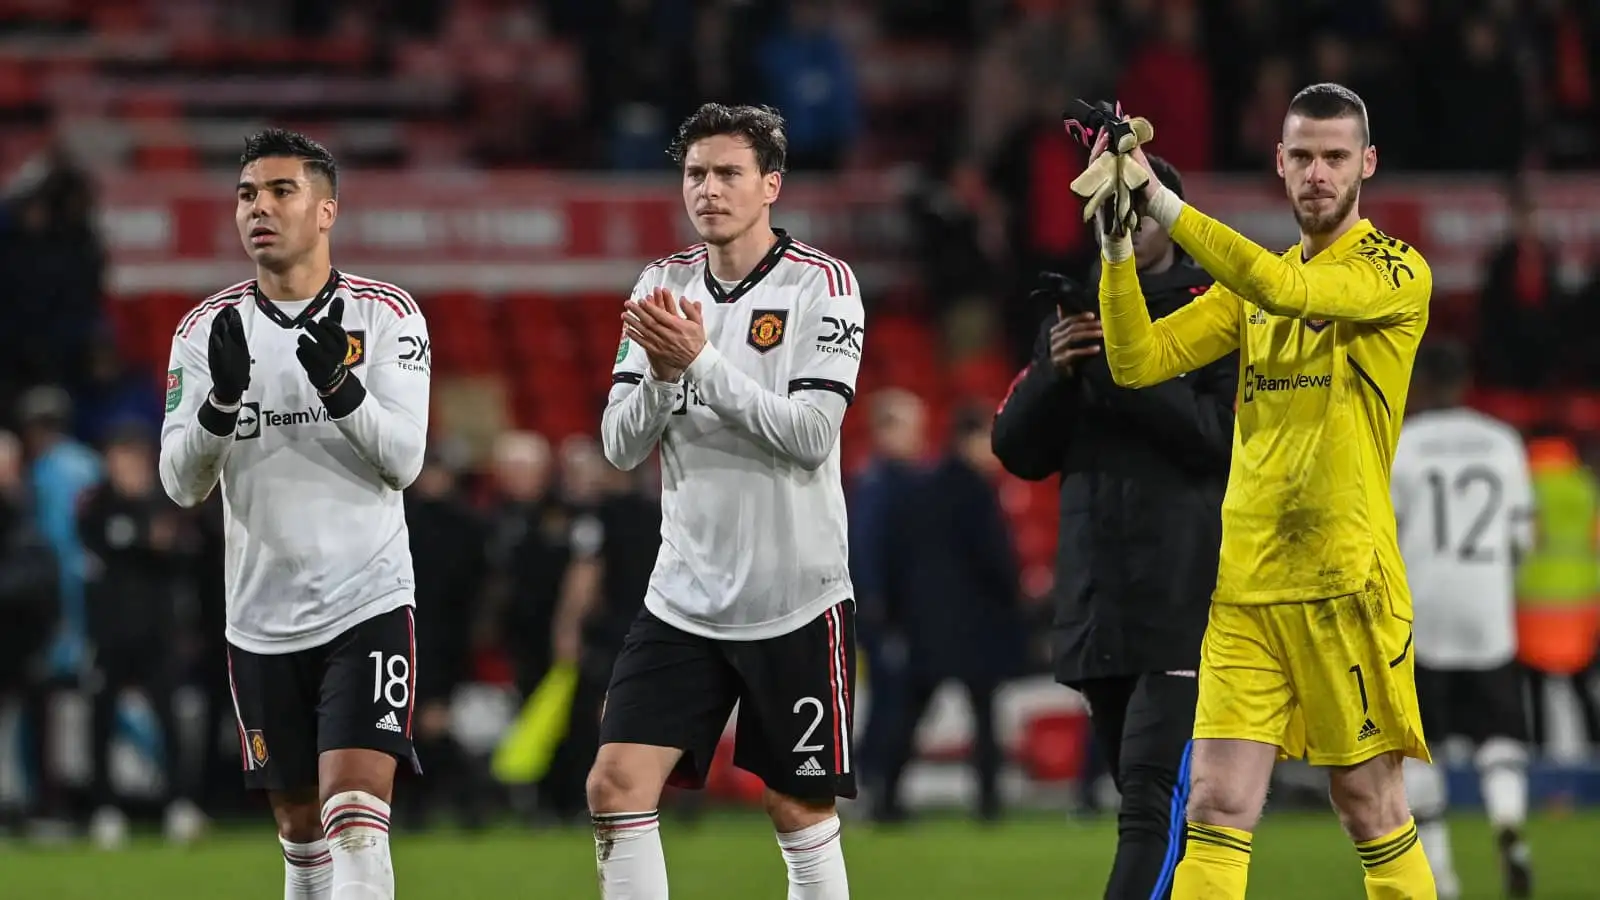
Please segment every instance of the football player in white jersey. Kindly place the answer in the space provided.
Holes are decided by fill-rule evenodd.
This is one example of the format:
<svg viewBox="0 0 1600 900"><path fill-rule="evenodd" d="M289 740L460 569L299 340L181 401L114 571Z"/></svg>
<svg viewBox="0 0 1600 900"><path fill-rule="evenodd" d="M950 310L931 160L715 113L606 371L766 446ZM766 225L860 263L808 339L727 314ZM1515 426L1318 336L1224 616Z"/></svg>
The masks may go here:
<svg viewBox="0 0 1600 900"><path fill-rule="evenodd" d="M779 196L785 164L784 120L772 109L706 104L682 124L674 147L687 214L704 243L646 266L622 312L623 334L602 426L604 452L618 468L633 469L660 446L662 472L662 543L642 611L616 661L603 714L601 747L588 781L603 899L656 900L669 896L656 812L663 785L702 786L730 713L739 704L734 763L765 781L765 803L787 868L790 900L835 900L849 896L834 800L856 795L851 739L855 647L854 600L847 564L846 515L837 438L854 390L865 331L859 287L849 266L771 226L770 208Z"/></svg>
<svg viewBox="0 0 1600 900"><path fill-rule="evenodd" d="M338 213L336 162L324 147L298 134L272 129L247 139L236 193L236 225L257 277L213 295L183 318L172 341L159 471L166 491L180 506L195 506L220 484L225 517L226 613L230 687L247 788L267 791L282 842L288 900L395 896L388 841L389 810L397 759L416 765L411 742L415 678L414 575L401 494L422 467L429 405L429 339L423 317L409 294L392 285L341 273L330 265L329 235Z"/></svg>
<svg viewBox="0 0 1600 900"><path fill-rule="evenodd" d="M1532 488L1524 441L1512 426L1463 406L1468 373L1465 355L1456 344L1441 342L1423 346L1417 355L1408 414L1397 446L1392 484L1401 548L1414 601L1416 675L1424 732L1436 741L1455 734L1472 739L1487 814L1496 833L1509 896L1526 898L1532 888L1527 849L1521 836L1527 808L1527 759L1523 680L1516 658L1514 577L1518 558L1531 547ZM1405 760L1408 795L1441 898L1457 897L1460 890L1443 815L1448 802L1443 764Z"/></svg>

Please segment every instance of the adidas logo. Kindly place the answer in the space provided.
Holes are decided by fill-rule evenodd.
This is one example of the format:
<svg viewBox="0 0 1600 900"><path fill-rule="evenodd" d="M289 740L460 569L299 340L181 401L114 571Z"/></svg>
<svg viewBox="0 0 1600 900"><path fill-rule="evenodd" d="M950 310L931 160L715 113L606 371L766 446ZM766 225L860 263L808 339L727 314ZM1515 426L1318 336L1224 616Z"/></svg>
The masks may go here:
<svg viewBox="0 0 1600 900"><path fill-rule="evenodd" d="M814 756L808 758L801 766L797 768L796 774L802 776L825 776L829 773L822 767Z"/></svg>
<svg viewBox="0 0 1600 900"><path fill-rule="evenodd" d="M395 712L391 710L378 720L375 727L379 729L398 733L402 731Z"/></svg>
<svg viewBox="0 0 1600 900"><path fill-rule="evenodd" d="M1369 717L1365 721L1358 733L1358 742L1380 735L1381 731Z"/></svg>
<svg viewBox="0 0 1600 900"><path fill-rule="evenodd" d="M1256 308L1249 317L1249 324L1256 325L1262 325L1267 324L1267 315L1262 309Z"/></svg>

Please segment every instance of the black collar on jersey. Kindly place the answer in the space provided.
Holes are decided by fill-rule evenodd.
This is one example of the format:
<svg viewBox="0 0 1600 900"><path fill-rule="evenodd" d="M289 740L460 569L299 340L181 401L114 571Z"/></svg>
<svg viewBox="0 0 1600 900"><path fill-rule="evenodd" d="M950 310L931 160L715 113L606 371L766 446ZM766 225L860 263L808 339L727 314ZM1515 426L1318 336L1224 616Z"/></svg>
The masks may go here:
<svg viewBox="0 0 1600 900"><path fill-rule="evenodd" d="M717 303L734 303L744 294L753 288L772 271L792 244L792 239L784 229L772 228L777 240L756 266L729 292L724 289L719 281L712 275L709 257L707 259L703 278L706 288Z"/></svg>
<svg viewBox="0 0 1600 900"><path fill-rule="evenodd" d="M258 309L269 319L281 327L287 329L299 329L316 317L331 301L342 277L338 271L330 267L330 274L327 281L312 301L296 316L292 318L284 312L276 303L260 294L258 283L252 283L250 289Z"/></svg>

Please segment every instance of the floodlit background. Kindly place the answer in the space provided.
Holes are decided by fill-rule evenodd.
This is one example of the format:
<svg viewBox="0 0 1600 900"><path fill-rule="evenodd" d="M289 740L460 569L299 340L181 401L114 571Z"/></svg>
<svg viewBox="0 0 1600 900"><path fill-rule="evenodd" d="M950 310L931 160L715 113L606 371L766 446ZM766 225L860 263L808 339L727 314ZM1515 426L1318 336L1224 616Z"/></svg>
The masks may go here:
<svg viewBox="0 0 1600 900"><path fill-rule="evenodd" d="M869 311L859 404L847 419L841 448L852 476L875 458L867 411L877 391L902 387L926 403L924 456L937 458L957 410L994 407L1018 370L1042 314L1026 297L1038 270L1084 275L1095 249L1067 187L1084 162L1059 125L1067 99L1113 97L1156 124L1155 148L1184 172L1189 200L1274 249L1297 239L1271 156L1287 100L1310 81L1339 80L1367 99L1381 166L1363 194L1365 214L1427 255L1437 279L1429 334L1458 336L1474 348L1477 405L1523 428L1560 431L1588 452L1600 427L1600 58L1600 9L1582 0L1303 0L863 0L457 0L0 0L0 428L0 584L39 583L61 561L64 587L8 594L0 628L0 807L12 844L0 846L0 896L275 897L282 888L264 805L239 789L238 747L222 669L220 512L214 503L190 515L146 494L171 332L197 300L253 275L229 217L241 139L267 124L300 129L328 145L344 168L333 259L341 270L397 283L421 301L434 339L433 464L409 497L414 531L460 539L420 541L418 565L449 574L419 588L425 684L418 711L437 779L401 783L394 855L407 896L586 897L595 891L580 799L587 744L575 727L538 788L499 785L483 762L553 660L560 583L602 523L608 584L583 632L581 665L601 673L655 552L653 478L612 473L593 444L618 337L618 307L643 264L693 242L664 149L678 121L703 100L773 103L788 117L791 167L774 223L855 266ZM853 824L845 845L860 897L1096 897L1109 862L1115 801L1095 767L1079 702L1043 674L1056 523L1055 484L997 478L1019 574L1011 614L1029 649L999 697L1008 822L968 827L970 711L960 690L941 695L921 732L908 797L931 820L898 830ZM1600 831L1595 670L1530 681L1540 740L1533 844L1542 897L1599 897L1580 856ZM721 767L707 796L672 800L665 834L676 886L684 896L778 896L782 869L745 777ZM1286 766L1257 852L1256 896L1356 896L1356 860L1323 808L1317 776ZM95 698L112 713L111 783L139 837L127 853L92 852L115 838L91 797ZM136 564L107 550L108 522L81 518L92 491L130 497L159 533ZM1489 838L1472 813L1475 778L1458 765L1453 782L1465 818L1457 849L1473 897L1498 896ZM196 849L158 846L174 785L150 762L166 748L212 828ZM154 661L133 678L105 661L132 645ZM863 668L859 717L872 720L872 678Z"/></svg>

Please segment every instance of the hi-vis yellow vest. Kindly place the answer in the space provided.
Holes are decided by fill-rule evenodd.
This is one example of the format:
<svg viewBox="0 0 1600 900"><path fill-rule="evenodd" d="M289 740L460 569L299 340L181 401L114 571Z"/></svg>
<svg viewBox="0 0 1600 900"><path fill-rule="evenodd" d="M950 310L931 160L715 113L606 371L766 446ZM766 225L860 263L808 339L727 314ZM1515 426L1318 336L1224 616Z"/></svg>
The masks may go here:
<svg viewBox="0 0 1600 900"><path fill-rule="evenodd" d="M1545 671L1560 673L1582 670L1593 657L1600 620L1600 558L1596 552L1597 529L1600 525L1600 481L1583 465L1571 443L1559 437L1532 441L1529 451L1535 510L1535 546L1519 567L1517 577L1518 601L1519 657L1528 664Z"/></svg>

